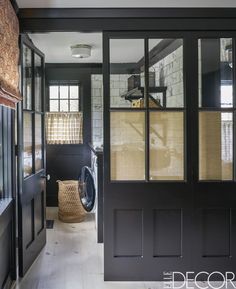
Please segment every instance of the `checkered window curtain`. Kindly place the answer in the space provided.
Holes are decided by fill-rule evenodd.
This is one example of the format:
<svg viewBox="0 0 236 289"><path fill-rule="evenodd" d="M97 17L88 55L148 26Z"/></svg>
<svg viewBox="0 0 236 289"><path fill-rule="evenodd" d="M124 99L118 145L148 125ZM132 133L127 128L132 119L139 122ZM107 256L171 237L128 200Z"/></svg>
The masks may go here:
<svg viewBox="0 0 236 289"><path fill-rule="evenodd" d="M46 114L46 138L47 144L78 144L83 143L83 114L80 112L73 113L69 112L64 113L62 112L50 113L50 112Z"/></svg>

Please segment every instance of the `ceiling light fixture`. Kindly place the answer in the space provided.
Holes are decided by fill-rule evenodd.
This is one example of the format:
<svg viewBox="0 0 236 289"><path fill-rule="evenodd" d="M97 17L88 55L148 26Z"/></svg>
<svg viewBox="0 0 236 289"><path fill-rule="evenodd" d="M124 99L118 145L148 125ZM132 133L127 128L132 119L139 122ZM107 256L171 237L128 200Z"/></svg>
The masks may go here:
<svg viewBox="0 0 236 289"><path fill-rule="evenodd" d="M85 44L79 44L71 46L71 49L72 57L79 58L86 58L91 56L91 48L93 48L89 45Z"/></svg>

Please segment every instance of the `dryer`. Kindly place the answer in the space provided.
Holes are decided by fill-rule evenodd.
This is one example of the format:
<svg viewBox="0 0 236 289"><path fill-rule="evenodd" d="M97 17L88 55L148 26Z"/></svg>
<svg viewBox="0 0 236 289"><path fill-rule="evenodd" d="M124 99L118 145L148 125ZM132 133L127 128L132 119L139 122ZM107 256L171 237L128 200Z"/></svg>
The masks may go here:
<svg viewBox="0 0 236 289"><path fill-rule="evenodd" d="M80 196L81 202L83 206L86 211L92 213L96 213L97 203L97 159L96 155L93 155L91 164L91 168L87 166L84 166L81 170L81 172L79 178Z"/></svg>

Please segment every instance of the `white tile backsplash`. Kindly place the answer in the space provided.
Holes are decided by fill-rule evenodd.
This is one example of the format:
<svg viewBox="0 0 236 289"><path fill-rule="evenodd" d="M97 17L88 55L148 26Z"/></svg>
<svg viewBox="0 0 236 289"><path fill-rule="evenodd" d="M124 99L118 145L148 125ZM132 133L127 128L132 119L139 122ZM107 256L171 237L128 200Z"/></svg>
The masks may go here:
<svg viewBox="0 0 236 289"><path fill-rule="evenodd" d="M156 86L167 86L167 107L178 107L183 106L184 93L183 86L183 47L181 46L169 55L162 59L151 67L150 71L155 71L156 82Z"/></svg>
<svg viewBox="0 0 236 289"><path fill-rule="evenodd" d="M156 82L156 86L167 86L167 107L182 107L184 99L183 80L183 47L181 46L175 51L158 62L150 68L150 72L155 71ZM92 108L92 126L93 124L92 133L92 139L94 144L98 146L103 144L103 78L101 74L94 74L91 76ZM110 76L110 90L111 97L110 99L111 107L131 107L131 103L120 96L127 91L128 87L128 79L132 74L126 74L116 75L114 74ZM144 82L144 77L141 72L141 84L145 83Z"/></svg>

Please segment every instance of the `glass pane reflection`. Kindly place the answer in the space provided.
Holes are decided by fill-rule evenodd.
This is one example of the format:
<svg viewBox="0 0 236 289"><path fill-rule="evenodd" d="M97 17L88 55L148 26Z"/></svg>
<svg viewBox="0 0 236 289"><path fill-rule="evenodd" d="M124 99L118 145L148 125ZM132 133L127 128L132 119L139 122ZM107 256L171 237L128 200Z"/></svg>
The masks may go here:
<svg viewBox="0 0 236 289"><path fill-rule="evenodd" d="M145 107L144 98L144 39L111 39L110 42L110 107L123 107L127 108L138 107Z"/></svg>
<svg viewBox="0 0 236 289"><path fill-rule="evenodd" d="M150 180L184 180L184 112L163 112L159 111L157 112L151 112L150 115Z"/></svg>
<svg viewBox="0 0 236 289"><path fill-rule="evenodd" d="M145 112L111 112L111 121L110 125L111 139L111 180L145 180L145 140L144 142L145 134Z"/></svg>
<svg viewBox="0 0 236 289"><path fill-rule="evenodd" d="M32 52L30 48L29 48L25 45L23 45L23 108L26 109L31 110L32 108Z"/></svg>
<svg viewBox="0 0 236 289"><path fill-rule="evenodd" d="M40 114L36 114L35 117L35 170L38 171L41 169L42 169L42 117Z"/></svg>
<svg viewBox="0 0 236 289"><path fill-rule="evenodd" d="M149 107L163 107L161 108L170 107L184 107L184 93L183 70L183 39L150 39L149 42Z"/></svg>
<svg viewBox="0 0 236 289"><path fill-rule="evenodd" d="M233 113L211 112L200 112L199 115L199 180L232 180L233 176Z"/></svg>
<svg viewBox="0 0 236 289"><path fill-rule="evenodd" d="M28 112L24 112L24 151L23 155L24 171L24 177L26 177L32 174L32 163L33 165L32 156L32 114Z"/></svg>
<svg viewBox="0 0 236 289"><path fill-rule="evenodd" d="M199 107L211 108L232 107L233 105L233 91L232 87L233 83L233 73L232 50L232 38L220 38L216 39L199 39L198 47L199 57L198 55L199 77Z"/></svg>
<svg viewBox="0 0 236 289"><path fill-rule="evenodd" d="M41 111L42 109L42 61L40 56L36 54L35 55L35 110L37 111Z"/></svg>

